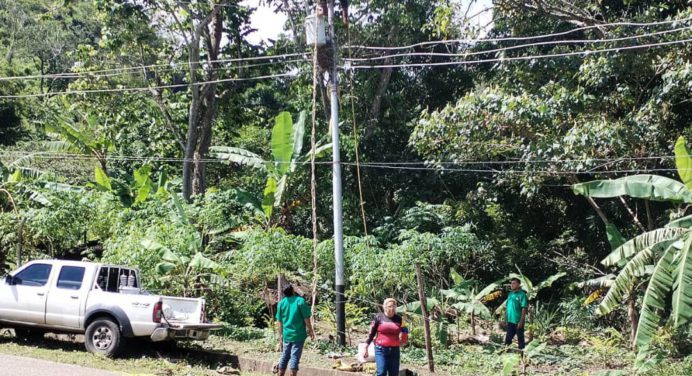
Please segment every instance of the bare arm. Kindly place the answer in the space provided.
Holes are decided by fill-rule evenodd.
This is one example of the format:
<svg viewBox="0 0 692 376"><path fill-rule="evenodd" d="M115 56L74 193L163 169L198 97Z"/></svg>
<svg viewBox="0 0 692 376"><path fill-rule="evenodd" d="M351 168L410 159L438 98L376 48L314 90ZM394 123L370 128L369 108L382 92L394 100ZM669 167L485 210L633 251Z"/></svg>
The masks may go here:
<svg viewBox="0 0 692 376"><path fill-rule="evenodd" d="M522 308L520 321L519 322L517 326L520 329L524 327L527 310L526 308Z"/></svg>
<svg viewBox="0 0 692 376"><path fill-rule="evenodd" d="M310 318L306 318L304 321L310 337L314 342L315 336L315 334L313 328L312 323Z"/></svg>
<svg viewBox="0 0 692 376"><path fill-rule="evenodd" d="M378 325L377 319L375 317L371 323L368 338L366 342L368 346L369 346L371 342L375 339L377 333Z"/></svg>

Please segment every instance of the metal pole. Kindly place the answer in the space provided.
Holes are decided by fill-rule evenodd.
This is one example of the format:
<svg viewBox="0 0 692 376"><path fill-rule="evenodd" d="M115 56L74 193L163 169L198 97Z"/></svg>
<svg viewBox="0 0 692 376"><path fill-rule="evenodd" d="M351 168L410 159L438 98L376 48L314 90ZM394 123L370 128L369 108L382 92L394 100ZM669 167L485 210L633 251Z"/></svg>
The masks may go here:
<svg viewBox="0 0 692 376"><path fill-rule="evenodd" d="M345 294L344 271L343 238L343 227L341 168L339 141L338 87L337 70L336 66L337 46L334 28L334 0L328 0L328 15L329 35L332 45L332 57L331 68L329 73L330 87L331 128L333 152L333 214L335 266L336 315L338 344L342 346L346 345L345 324Z"/></svg>

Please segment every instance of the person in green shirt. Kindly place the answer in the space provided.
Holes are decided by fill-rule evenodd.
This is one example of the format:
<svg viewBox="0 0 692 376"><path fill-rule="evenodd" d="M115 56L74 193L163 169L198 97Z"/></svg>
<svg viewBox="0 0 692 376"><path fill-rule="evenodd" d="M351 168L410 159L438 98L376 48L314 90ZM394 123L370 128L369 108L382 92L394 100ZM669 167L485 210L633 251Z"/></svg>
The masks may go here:
<svg viewBox="0 0 692 376"><path fill-rule="evenodd" d="M517 336L519 349L524 349L525 343L524 333L525 319L528 307L528 299L526 293L521 288L521 284L520 280L516 278L511 278L511 290L506 301L507 323L507 331L505 341L505 345L509 346L512 342L515 335Z"/></svg>
<svg viewBox="0 0 692 376"><path fill-rule="evenodd" d="M304 344L308 334L313 341L315 337L310 319L311 315L311 311L309 306L302 297L295 294L293 287L289 284L282 291L284 297L279 303L277 308L276 319L278 323L279 340L282 342L282 354L278 366L279 375L284 376L288 367L292 376L297 375L299 364Z"/></svg>

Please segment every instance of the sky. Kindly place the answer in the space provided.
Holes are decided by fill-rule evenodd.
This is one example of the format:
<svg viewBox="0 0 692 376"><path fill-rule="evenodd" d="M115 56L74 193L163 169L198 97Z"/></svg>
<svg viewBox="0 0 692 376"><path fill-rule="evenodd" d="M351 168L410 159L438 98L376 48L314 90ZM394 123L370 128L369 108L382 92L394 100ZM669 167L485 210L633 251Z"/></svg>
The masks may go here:
<svg viewBox="0 0 692 376"><path fill-rule="evenodd" d="M252 27L258 30L247 37L248 41L253 44L258 44L263 40L272 39L276 39L280 33L284 32L284 25L287 19L285 15L274 13L270 7L264 6L259 6L260 0L245 0L240 3L242 4L257 8L257 10L251 15L250 19Z"/></svg>
<svg viewBox="0 0 692 376"><path fill-rule="evenodd" d="M258 9L251 15L251 25L258 31L250 34L247 38L252 44L259 44L262 40L266 41L269 39L276 39L280 33L284 33L284 25L286 21L286 15L274 13L271 8L260 4L260 0L243 0L241 3ZM484 9L492 6L492 0L458 0L462 5L464 9L468 6L469 1L473 1L469 15L474 14ZM481 14L473 20L481 25L486 25L490 20L493 12L489 11Z"/></svg>

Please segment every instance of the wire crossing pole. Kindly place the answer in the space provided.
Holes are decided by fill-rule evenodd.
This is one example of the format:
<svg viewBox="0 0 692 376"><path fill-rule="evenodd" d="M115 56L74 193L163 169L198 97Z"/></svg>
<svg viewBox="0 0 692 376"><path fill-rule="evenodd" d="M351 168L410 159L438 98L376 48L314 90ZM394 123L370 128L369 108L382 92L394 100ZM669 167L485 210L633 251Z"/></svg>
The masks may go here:
<svg viewBox="0 0 692 376"><path fill-rule="evenodd" d="M343 238L343 224L341 167L339 137L339 118L337 64L337 45L334 28L334 0L328 0L328 14L329 36L332 44L331 65L329 74L330 92L331 126L333 157L333 213L335 268L336 314L338 345L346 346L345 319L345 294L344 271Z"/></svg>

